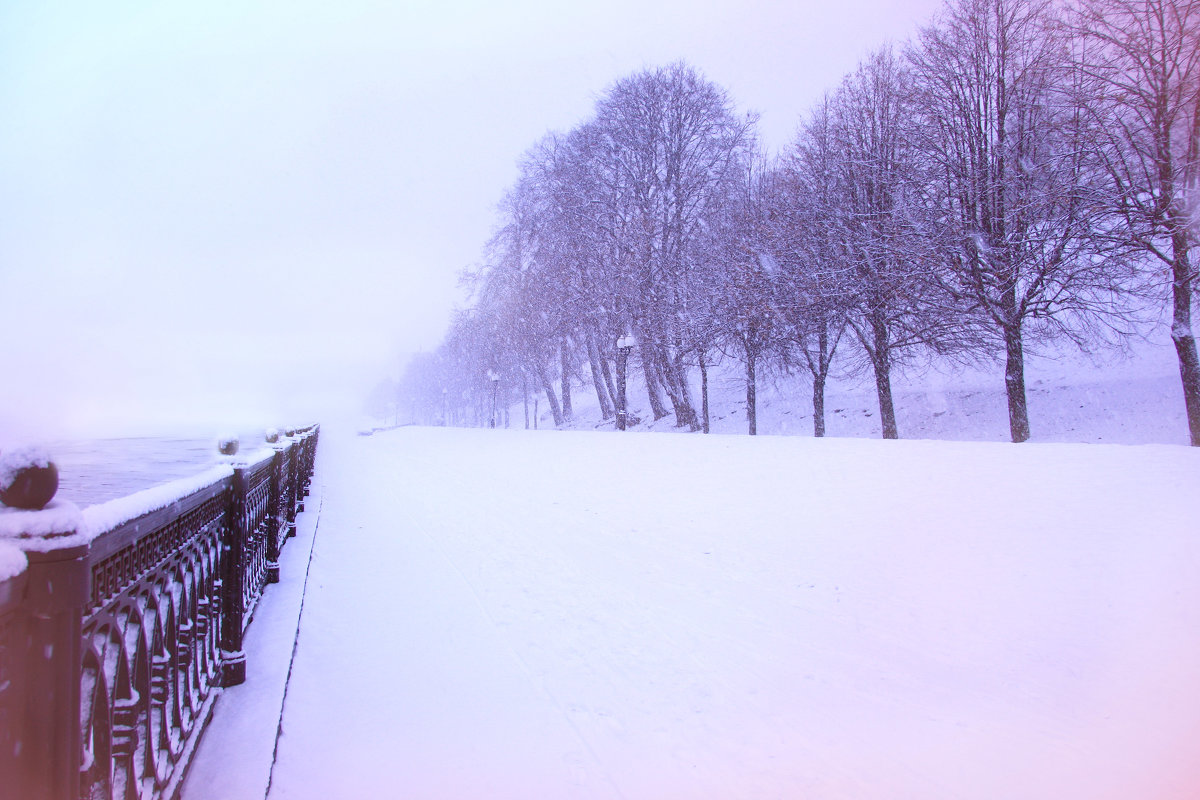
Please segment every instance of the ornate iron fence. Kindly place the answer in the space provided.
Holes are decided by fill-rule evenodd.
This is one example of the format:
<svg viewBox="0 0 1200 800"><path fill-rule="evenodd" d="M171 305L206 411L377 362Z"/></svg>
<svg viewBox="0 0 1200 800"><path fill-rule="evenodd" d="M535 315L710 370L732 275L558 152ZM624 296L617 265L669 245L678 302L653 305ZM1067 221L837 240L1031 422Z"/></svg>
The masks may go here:
<svg viewBox="0 0 1200 800"><path fill-rule="evenodd" d="M56 511L19 512L6 522L27 521L28 534L8 530L0 546L21 548L28 563L24 570L0 582L0 800L148 799L175 795L221 689L245 680L244 632L266 584L279 580L279 550L294 526L312 478L319 428L290 430L288 439L252 462L234 466L211 481L104 531L88 531Z"/></svg>

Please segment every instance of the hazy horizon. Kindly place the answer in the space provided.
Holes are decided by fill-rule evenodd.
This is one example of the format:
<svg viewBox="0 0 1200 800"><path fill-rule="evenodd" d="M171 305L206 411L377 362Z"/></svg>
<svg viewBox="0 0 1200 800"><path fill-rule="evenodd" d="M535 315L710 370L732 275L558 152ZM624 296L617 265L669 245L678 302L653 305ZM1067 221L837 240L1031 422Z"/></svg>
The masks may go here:
<svg viewBox="0 0 1200 800"><path fill-rule="evenodd" d="M568 129L589 116L594 99L613 81L645 67L684 59L729 92L739 110L759 113L762 143L772 153L786 145L802 114L872 48L908 37L939 5L931 0L839 4L623 2L585 9L532 1L504 7L410 3L399 6L362 1L331 8L318 4L208 4L194 8L18 2L0 10L0 94L9 122L0 133L0 311L13 343L0 350L0 437L37 437L312 419L357 413L375 382L398 373L409 354L437 346L460 295L456 276L478 261L494 220L493 208L517 174L517 159L546 131Z"/></svg>

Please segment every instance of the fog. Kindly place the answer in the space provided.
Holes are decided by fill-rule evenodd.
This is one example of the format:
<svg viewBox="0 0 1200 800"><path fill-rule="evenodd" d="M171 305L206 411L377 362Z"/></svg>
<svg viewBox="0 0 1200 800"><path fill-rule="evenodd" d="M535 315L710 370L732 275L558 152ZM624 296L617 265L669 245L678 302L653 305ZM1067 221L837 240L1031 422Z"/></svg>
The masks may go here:
<svg viewBox="0 0 1200 800"><path fill-rule="evenodd" d="M801 115L867 52L887 40L902 40L935 11L936 1L766 2L621 1L580 7L530 0L508 4L411 2L276 3L18 2L0 8L0 321L6 333L0 352L0 440L278 424L356 415L373 383L399 373L409 354L436 346L461 294L457 274L478 262L493 222L493 207L515 177L519 155L549 129L568 129L587 117L595 97L616 79L642 68L684 59L729 91L740 109L758 111L763 144L770 152L785 147Z"/></svg>

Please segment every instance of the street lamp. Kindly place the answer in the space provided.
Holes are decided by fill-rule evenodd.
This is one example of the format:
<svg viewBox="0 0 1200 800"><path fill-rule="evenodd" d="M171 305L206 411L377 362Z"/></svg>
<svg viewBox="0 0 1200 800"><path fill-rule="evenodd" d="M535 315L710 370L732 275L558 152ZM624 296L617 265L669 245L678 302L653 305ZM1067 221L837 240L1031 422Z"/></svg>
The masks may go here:
<svg viewBox="0 0 1200 800"><path fill-rule="evenodd" d="M500 378L499 374L489 369L487 375L492 384L492 403L489 427L494 429L496 426L497 394L498 382Z"/></svg>
<svg viewBox="0 0 1200 800"><path fill-rule="evenodd" d="M618 430L627 430L627 412L626 389L627 363L628 357L636 342L634 337L630 334L626 334L618 338L616 345L619 356L617 361L618 383L618 406L616 426Z"/></svg>

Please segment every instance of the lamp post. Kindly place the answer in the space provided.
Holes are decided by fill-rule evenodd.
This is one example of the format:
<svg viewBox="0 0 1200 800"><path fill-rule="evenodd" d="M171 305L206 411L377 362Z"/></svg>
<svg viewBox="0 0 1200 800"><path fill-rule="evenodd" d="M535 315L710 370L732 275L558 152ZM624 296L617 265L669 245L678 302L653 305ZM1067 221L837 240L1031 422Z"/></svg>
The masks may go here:
<svg viewBox="0 0 1200 800"><path fill-rule="evenodd" d="M627 363L628 357L636 342L633 336L629 334L625 334L617 339L618 359L617 363L618 381L618 405L616 425L617 430L627 430L627 413L626 390Z"/></svg>
<svg viewBox="0 0 1200 800"><path fill-rule="evenodd" d="M492 400L489 427L494 429L496 425L497 395L498 382L500 378L499 374L491 370L488 370L488 377L492 384Z"/></svg>

